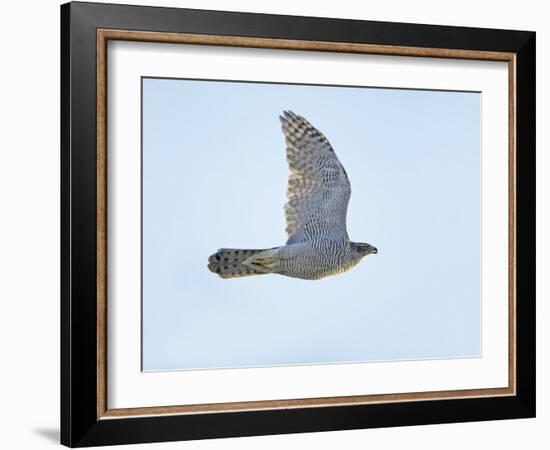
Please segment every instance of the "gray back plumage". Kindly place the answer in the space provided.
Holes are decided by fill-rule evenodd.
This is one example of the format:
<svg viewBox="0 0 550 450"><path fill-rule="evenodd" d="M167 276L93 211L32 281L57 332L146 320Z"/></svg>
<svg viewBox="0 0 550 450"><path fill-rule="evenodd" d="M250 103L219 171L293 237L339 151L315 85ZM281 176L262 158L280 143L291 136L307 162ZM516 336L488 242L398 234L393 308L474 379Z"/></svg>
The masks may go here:
<svg viewBox="0 0 550 450"><path fill-rule="evenodd" d="M345 170L325 136L310 124L305 118L286 110L280 118L286 143L286 155L291 173L288 180L287 196L288 200L284 208L286 219L286 229L289 238L287 244L307 241L312 242L320 239L347 240L346 218L348 205L351 194L351 186Z"/></svg>

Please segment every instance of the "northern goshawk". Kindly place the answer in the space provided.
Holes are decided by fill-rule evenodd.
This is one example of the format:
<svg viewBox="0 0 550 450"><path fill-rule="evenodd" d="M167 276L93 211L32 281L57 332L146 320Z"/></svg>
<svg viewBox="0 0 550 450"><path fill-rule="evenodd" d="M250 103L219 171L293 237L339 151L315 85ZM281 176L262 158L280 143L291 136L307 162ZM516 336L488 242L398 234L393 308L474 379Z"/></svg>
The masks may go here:
<svg viewBox="0 0 550 450"><path fill-rule="evenodd" d="M370 244L351 242L348 236L346 225L347 208L351 194L350 183L345 170L325 136L315 128L304 118L285 110L280 118L286 142L286 155L290 170L287 192L288 201L284 207L288 240L285 245L268 249L220 249L209 257L208 269L223 278L230 278L273 273L296 278L315 280L347 271L356 265L367 255L377 253L377 249Z"/></svg>

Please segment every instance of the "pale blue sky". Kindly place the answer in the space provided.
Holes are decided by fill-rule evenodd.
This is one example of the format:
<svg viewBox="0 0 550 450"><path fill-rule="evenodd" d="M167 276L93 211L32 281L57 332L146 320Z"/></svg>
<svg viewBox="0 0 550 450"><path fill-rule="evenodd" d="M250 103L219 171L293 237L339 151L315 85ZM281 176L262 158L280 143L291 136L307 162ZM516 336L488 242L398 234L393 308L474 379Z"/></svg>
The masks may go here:
<svg viewBox="0 0 550 450"><path fill-rule="evenodd" d="M143 78L143 369L153 370L351 362L362 361L468 357L480 356L480 93L156 79ZM288 171L278 116L285 108L304 116L328 138L351 179L352 195L348 212L348 230L352 240L374 244L380 250L347 273L317 281L307 281L273 275L224 280L207 271L207 257L221 247L266 248L286 243L283 209Z"/></svg>

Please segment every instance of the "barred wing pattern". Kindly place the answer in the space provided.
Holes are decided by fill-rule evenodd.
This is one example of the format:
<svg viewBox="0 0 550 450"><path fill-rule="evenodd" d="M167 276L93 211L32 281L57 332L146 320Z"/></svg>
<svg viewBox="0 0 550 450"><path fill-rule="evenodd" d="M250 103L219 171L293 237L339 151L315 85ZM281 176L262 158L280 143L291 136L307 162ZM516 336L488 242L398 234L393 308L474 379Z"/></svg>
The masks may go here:
<svg viewBox="0 0 550 450"><path fill-rule="evenodd" d="M345 170L325 136L310 124L306 119L289 111L285 111L280 117L286 142L286 155L291 173L289 177L287 193L288 201L285 205L286 229L289 237L288 244L306 241L312 242L318 239L347 240L346 220L347 208L351 194L351 187Z"/></svg>

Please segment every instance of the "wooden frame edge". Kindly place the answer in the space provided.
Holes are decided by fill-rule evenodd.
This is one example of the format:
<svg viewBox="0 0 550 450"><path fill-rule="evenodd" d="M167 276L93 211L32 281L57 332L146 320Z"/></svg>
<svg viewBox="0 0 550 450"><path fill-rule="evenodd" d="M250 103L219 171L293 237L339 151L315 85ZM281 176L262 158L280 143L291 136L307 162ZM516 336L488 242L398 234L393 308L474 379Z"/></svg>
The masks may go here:
<svg viewBox="0 0 550 450"><path fill-rule="evenodd" d="M373 44L346 43L323 41L317 41L265 38L257 38L222 35L211 35L187 33L172 33L109 29L101 28L97 30L98 41L111 40L137 41L144 42L171 43L257 48L336 52L421 57L429 57L500 61L510 61L515 57L515 53L474 50L397 46Z"/></svg>
<svg viewBox="0 0 550 450"><path fill-rule="evenodd" d="M107 218L107 104L107 41L101 33L97 33L97 107L97 157L96 161L97 179L96 193L97 197L97 215L96 219L97 233L97 272L96 276L97 284L97 410L97 418L103 417L107 410L107 360L106 356L107 348Z"/></svg>
<svg viewBox="0 0 550 450"><path fill-rule="evenodd" d="M179 405L107 409L102 416L97 418L101 420L132 417L172 415L242 412L243 411L258 411L265 410L347 406L371 404L424 401L429 400L439 401L469 398L502 397L514 395L511 388L492 388L488 389L477 389L457 391L439 391L411 393L349 396L323 397L280 400L255 401L188 405Z"/></svg>
<svg viewBox="0 0 550 450"><path fill-rule="evenodd" d="M108 420L129 417L138 417L183 414L195 414L336 406L472 398L512 396L516 395L516 264L516 145L515 141L516 117L516 53L507 52L395 46L383 45L263 38L124 30L98 28L96 32L97 42L97 207L97 398L97 420ZM107 40L113 40L241 47L372 54L400 56L482 60L508 62L509 83L509 252L512 256L509 260L509 358L508 387L392 394L326 397L187 405L179 405L108 409L107 400L107 360L106 356L107 342L107 231L106 227L107 201L107 58Z"/></svg>
<svg viewBox="0 0 550 450"><path fill-rule="evenodd" d="M509 215L508 224L508 240L509 262L508 268L509 288L509 318L508 329L509 351L509 386L513 391L513 395L517 394L516 366L517 362L516 317L517 288L516 283L517 274L516 235L516 205L517 201L516 182L516 110L516 54L508 62L508 110L508 138L509 142L508 157L508 185L509 189L508 198Z"/></svg>

